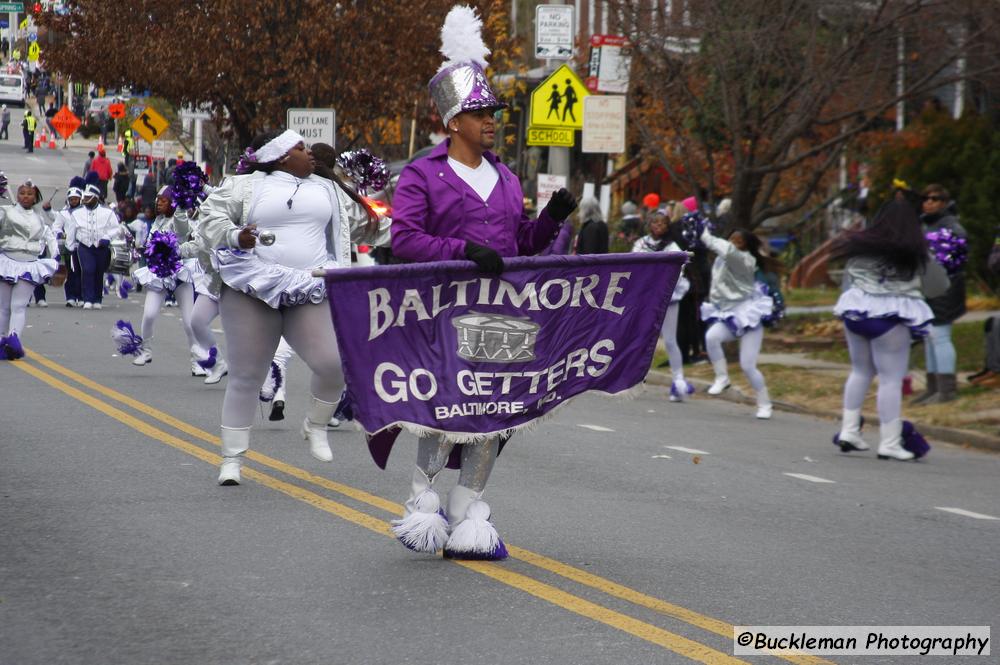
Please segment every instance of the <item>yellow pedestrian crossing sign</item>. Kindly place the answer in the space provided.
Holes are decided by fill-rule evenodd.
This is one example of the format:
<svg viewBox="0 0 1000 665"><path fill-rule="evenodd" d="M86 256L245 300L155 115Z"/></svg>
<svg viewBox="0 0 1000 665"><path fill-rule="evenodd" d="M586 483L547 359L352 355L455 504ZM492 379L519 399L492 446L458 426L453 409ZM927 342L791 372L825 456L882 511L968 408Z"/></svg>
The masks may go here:
<svg viewBox="0 0 1000 665"><path fill-rule="evenodd" d="M154 109L150 106L146 106L141 112L131 126L132 129L140 134L148 143L152 143L157 140L161 140L165 131L169 126L169 122Z"/></svg>
<svg viewBox="0 0 1000 665"><path fill-rule="evenodd" d="M591 94L574 71L568 66L564 64L540 83L531 94L530 127L553 127L579 129L583 129L583 99Z"/></svg>
<svg viewBox="0 0 1000 665"><path fill-rule="evenodd" d="M31 42L28 48L28 53L27 58L29 62L38 62L40 55L40 45L36 42Z"/></svg>

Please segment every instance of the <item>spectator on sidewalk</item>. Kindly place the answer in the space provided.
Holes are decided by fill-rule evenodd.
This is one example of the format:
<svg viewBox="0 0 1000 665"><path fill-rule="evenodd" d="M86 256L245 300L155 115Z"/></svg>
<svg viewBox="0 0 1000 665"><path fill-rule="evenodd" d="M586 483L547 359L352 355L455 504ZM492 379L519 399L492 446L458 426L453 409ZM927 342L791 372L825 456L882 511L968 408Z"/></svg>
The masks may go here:
<svg viewBox="0 0 1000 665"><path fill-rule="evenodd" d="M966 293L964 273L961 269L950 275L950 285L945 293L927 300L935 318L924 341L927 378L927 391L913 400L913 404L933 404L950 402L957 398L956 364L956 352L951 336L953 322L966 313ZM953 202L948 191L940 184L930 184L923 190L921 220L925 233L947 229L957 236L964 238L968 235L957 219Z"/></svg>
<svg viewBox="0 0 1000 665"><path fill-rule="evenodd" d="M9 126L11 119L10 111L5 103L0 110L0 140L9 140Z"/></svg>
<svg viewBox="0 0 1000 665"><path fill-rule="evenodd" d="M96 154L93 150L88 152L88 157L85 163L82 176L85 177L92 169L92 165Z"/></svg>
<svg viewBox="0 0 1000 665"><path fill-rule="evenodd" d="M609 234L608 225L604 220L598 200L593 197L586 197L580 203L579 216L581 227L576 242L575 253L580 255L587 254L606 254L609 250Z"/></svg>
<svg viewBox="0 0 1000 665"><path fill-rule="evenodd" d="M53 124L53 120L57 112L56 105L52 103L45 112L46 123L48 127L51 134L55 135L56 132Z"/></svg>
<svg viewBox="0 0 1000 665"><path fill-rule="evenodd" d="M103 148L98 151L98 155L92 161L92 170L98 174L101 200L102 202L107 200L108 188L108 184L114 174L110 160L107 158L105 150Z"/></svg>
<svg viewBox="0 0 1000 665"><path fill-rule="evenodd" d="M844 283L846 288L834 308L834 314L843 321L851 363L851 372L844 386L842 426L834 441L845 452L869 450L869 446L861 436L862 406L873 379L878 376L877 408L880 422L879 458L914 459L916 454L905 447L901 411L903 379L908 370L911 337L924 335L933 315L924 297L943 293L947 287L947 276L943 268L928 256L927 243L914 209L907 202L893 201L882 208L867 229L847 233L839 239L830 256L830 260L846 259Z"/></svg>
<svg viewBox="0 0 1000 665"><path fill-rule="evenodd" d="M123 162L119 162L116 173L114 177L113 189L116 198L116 202L123 202L127 197L130 182L130 178L125 165Z"/></svg>
<svg viewBox="0 0 1000 665"><path fill-rule="evenodd" d="M992 388L1000 388L1000 314L991 317L984 322L984 334L985 356L984 367L981 371L969 376L969 382L976 386ZM993 246L990 253L987 266L989 271L1000 276L1000 229L998 229Z"/></svg>

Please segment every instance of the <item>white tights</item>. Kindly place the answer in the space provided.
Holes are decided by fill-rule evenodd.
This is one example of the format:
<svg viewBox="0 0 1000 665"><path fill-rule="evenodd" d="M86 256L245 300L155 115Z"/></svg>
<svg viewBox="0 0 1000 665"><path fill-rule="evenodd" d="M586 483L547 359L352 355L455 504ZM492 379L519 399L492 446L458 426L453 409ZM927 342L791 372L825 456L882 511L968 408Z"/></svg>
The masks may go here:
<svg viewBox="0 0 1000 665"><path fill-rule="evenodd" d="M668 356L673 382L683 381L684 377L683 369L682 354L679 346L677 342L677 333L679 306L679 302L668 305L661 330L661 334Z"/></svg>
<svg viewBox="0 0 1000 665"><path fill-rule="evenodd" d="M340 396L343 378L336 339L327 303L295 305L277 310L257 299L223 285L219 303L222 322L225 332L229 371L222 412L222 426L228 428L247 428L251 426L257 406L259 390L269 370L271 360L283 334L312 372L311 389L313 397L336 404Z"/></svg>
<svg viewBox="0 0 1000 665"><path fill-rule="evenodd" d="M154 325L167 296L167 292L146 288L143 317L141 327L141 334L145 342L152 341L154 334ZM191 323L191 315L193 307L193 288L190 283L179 282L174 291L175 297L180 309L182 322L188 341L189 347L194 347L196 342Z"/></svg>
<svg viewBox="0 0 1000 665"><path fill-rule="evenodd" d="M16 333L20 337L24 328L26 319L26 308L36 285L24 280L19 280L13 284L0 280L0 335L6 336L10 333Z"/></svg>
<svg viewBox="0 0 1000 665"><path fill-rule="evenodd" d="M766 388L764 377L757 367L757 361L762 344L764 331L762 324L747 331L738 339L723 322L715 322L706 333L706 349L710 360L715 368L726 361L722 344L728 342L739 340L739 351L741 368L754 390L758 392Z"/></svg>
<svg viewBox="0 0 1000 665"><path fill-rule="evenodd" d="M195 340L205 356L211 348L216 346L216 340L211 328L211 323L219 314L219 306L217 301L203 294L199 294L193 305L190 318L190 326Z"/></svg>
<svg viewBox="0 0 1000 665"><path fill-rule="evenodd" d="M910 330L903 325L897 325L887 332L872 340L847 330L845 332L853 368L844 386L844 410L861 410L866 395L874 376L878 374L877 407L879 418L882 423L889 423L901 417L902 382L908 370L910 350Z"/></svg>

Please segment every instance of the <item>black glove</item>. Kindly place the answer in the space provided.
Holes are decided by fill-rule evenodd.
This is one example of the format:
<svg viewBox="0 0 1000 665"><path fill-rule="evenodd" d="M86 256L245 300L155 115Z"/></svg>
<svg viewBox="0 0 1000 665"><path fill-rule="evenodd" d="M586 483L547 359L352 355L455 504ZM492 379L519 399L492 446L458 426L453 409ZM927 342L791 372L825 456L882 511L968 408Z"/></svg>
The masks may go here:
<svg viewBox="0 0 1000 665"><path fill-rule="evenodd" d="M464 253L466 258L476 263L481 272L500 275L504 268L502 259L496 251L490 248L479 245L470 241L466 241L465 249Z"/></svg>
<svg viewBox="0 0 1000 665"><path fill-rule="evenodd" d="M562 188L553 194L545 209L553 220L560 221L565 220L578 206L575 198L566 188Z"/></svg>

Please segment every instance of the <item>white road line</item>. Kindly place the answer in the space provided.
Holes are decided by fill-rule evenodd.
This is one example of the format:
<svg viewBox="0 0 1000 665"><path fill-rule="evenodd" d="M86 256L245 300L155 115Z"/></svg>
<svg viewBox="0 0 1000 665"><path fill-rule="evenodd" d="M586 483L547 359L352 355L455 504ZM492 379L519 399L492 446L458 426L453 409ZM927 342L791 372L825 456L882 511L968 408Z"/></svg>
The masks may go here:
<svg viewBox="0 0 1000 665"><path fill-rule="evenodd" d="M651 457L653 459L672 459L672 457L668 455L658 454Z"/></svg>
<svg viewBox="0 0 1000 665"><path fill-rule="evenodd" d="M679 446L664 446L665 448L675 450L681 452L692 454L703 455L708 455L712 453L702 450L690 448Z"/></svg>
<svg viewBox="0 0 1000 665"><path fill-rule="evenodd" d="M577 426L594 431L601 432L614 432L615 430L607 428L602 426L596 425L579 423Z"/></svg>
<svg viewBox="0 0 1000 665"><path fill-rule="evenodd" d="M938 510L977 519L988 520L1000 520L1000 517L969 511L960 508L950 507L934 507Z"/></svg>
<svg viewBox="0 0 1000 665"><path fill-rule="evenodd" d="M785 472L783 475L808 481L816 483L835 483L836 481L831 480L819 477L806 474L791 473Z"/></svg>
<svg viewBox="0 0 1000 665"><path fill-rule="evenodd" d="M212 328L211 331L218 334L222 334L225 332L220 328L221 329Z"/></svg>

